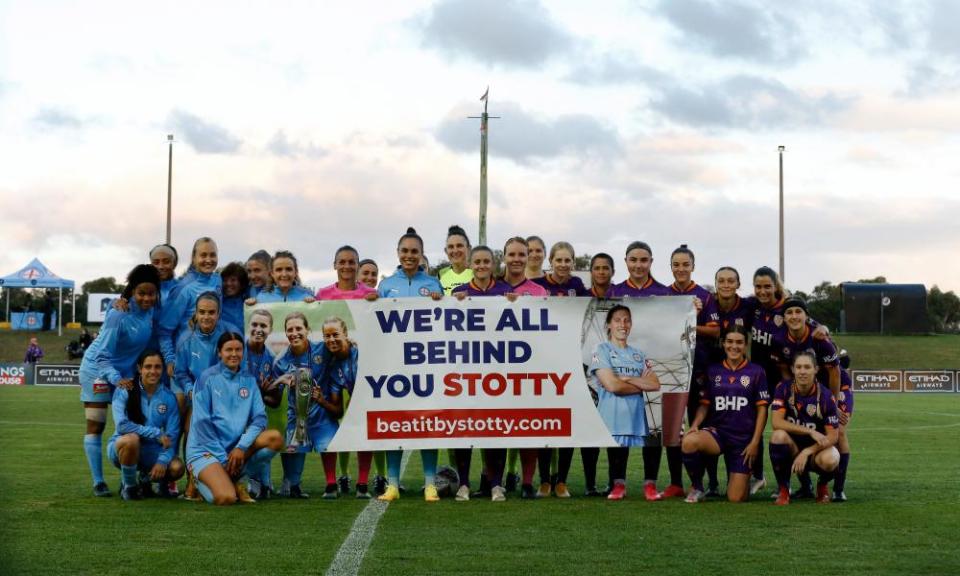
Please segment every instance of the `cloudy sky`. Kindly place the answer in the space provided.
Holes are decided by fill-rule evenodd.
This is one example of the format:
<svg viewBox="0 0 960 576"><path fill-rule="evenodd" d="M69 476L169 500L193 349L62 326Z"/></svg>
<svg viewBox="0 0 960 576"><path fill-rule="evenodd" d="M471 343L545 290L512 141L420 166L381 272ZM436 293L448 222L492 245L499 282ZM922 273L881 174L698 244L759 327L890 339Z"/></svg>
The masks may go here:
<svg viewBox="0 0 960 576"><path fill-rule="evenodd" d="M720 264L737 266L746 277L757 265L777 265L778 145L785 145L787 285L795 289L872 276L960 290L960 161L960 2L768 2L689 0L584 3L579 1L295 2L250 3L22 2L0 0L0 192L3 208L0 274L12 272L36 255L59 274L81 282L104 275L121 276L164 236L167 158L166 133L174 133L174 242L184 255L198 235L214 236L221 247L221 262L243 259L257 249L291 249L298 255L307 284L332 282L332 251L345 242L392 268L396 238L411 224L423 234L431 261L440 259L447 225L459 222L476 237L479 161L478 98L490 86L490 157L489 239L494 246L517 234L571 241L579 252L609 251L619 258L629 240L646 239L655 250L654 276L669 281L668 254L682 242L695 249L703 284Z"/></svg>

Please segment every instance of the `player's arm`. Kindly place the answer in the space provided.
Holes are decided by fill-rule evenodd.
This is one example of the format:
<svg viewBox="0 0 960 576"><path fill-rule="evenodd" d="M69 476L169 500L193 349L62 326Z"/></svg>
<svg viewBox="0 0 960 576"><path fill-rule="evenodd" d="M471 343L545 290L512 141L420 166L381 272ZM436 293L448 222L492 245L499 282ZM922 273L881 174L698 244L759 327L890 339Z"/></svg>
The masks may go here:
<svg viewBox="0 0 960 576"><path fill-rule="evenodd" d="M595 370L596 377L602 387L609 392L620 396L633 395L641 393L640 389L620 377L615 374L611 368L600 368Z"/></svg>
<svg viewBox="0 0 960 576"><path fill-rule="evenodd" d="M755 425L755 429L751 440L742 453L744 460L747 465L752 466L754 459L758 456L760 444L763 442L763 437L768 415L768 406L765 400L757 401L757 417Z"/></svg>
<svg viewBox="0 0 960 576"><path fill-rule="evenodd" d="M640 377L624 377L623 379L631 385L637 388L638 391L643 392L657 391L660 390L661 384L657 375L652 369L647 368Z"/></svg>
<svg viewBox="0 0 960 576"><path fill-rule="evenodd" d="M697 431L705 420L709 412L711 401L702 397L695 413L694 419L690 427L689 432Z"/></svg>
<svg viewBox="0 0 960 576"><path fill-rule="evenodd" d="M834 364L826 366L827 372L828 372L829 386L832 395L835 399L840 397L840 388L841 378L839 365Z"/></svg>

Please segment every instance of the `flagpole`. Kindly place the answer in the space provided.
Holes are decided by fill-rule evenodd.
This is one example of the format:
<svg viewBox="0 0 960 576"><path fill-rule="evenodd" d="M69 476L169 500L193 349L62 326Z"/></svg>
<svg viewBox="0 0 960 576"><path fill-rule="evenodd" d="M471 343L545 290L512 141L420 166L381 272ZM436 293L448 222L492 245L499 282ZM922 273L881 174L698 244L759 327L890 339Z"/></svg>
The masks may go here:
<svg viewBox="0 0 960 576"><path fill-rule="evenodd" d="M488 111L489 86L487 89L484 94L480 99L484 104L484 108L481 116L477 117L468 117L481 119L481 152L480 175L479 223L478 241L480 245L487 245L487 160L488 138L488 120L495 117L489 116Z"/></svg>

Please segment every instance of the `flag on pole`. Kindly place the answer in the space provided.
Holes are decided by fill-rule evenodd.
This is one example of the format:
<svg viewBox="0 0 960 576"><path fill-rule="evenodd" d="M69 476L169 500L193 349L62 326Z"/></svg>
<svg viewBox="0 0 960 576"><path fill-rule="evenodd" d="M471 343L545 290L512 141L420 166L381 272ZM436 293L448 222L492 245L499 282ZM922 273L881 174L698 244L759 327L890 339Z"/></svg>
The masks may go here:
<svg viewBox="0 0 960 576"><path fill-rule="evenodd" d="M489 87L488 86L484 94L481 96L480 101L486 101L488 97L489 89Z"/></svg>

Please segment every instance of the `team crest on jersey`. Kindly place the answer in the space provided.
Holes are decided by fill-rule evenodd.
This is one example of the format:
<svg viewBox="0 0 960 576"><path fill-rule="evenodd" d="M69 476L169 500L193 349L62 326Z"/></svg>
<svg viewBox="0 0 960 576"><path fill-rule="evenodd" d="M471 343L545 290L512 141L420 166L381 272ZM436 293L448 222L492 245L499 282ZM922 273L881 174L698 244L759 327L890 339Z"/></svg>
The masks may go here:
<svg viewBox="0 0 960 576"><path fill-rule="evenodd" d="M313 356L313 362L319 365L322 364L323 360L323 356L320 354Z"/></svg>
<svg viewBox="0 0 960 576"><path fill-rule="evenodd" d="M808 404L806 407L806 411L809 416L813 416L816 414L817 410L817 406L814 404Z"/></svg>
<svg viewBox="0 0 960 576"><path fill-rule="evenodd" d="M749 376L741 376L740 381L741 385L744 387L748 387L750 384L750 380Z"/></svg>
<svg viewBox="0 0 960 576"><path fill-rule="evenodd" d="M784 347L783 350L784 356L786 357L790 357L790 350L788 347Z"/></svg>
<svg viewBox="0 0 960 576"><path fill-rule="evenodd" d="M158 404L156 409L159 414L164 414L167 412L167 408L166 404Z"/></svg>
<svg viewBox="0 0 960 576"><path fill-rule="evenodd" d="M783 318L781 315L777 314L778 315L775 315L773 320L775 325L778 327L782 326L783 322Z"/></svg>
<svg viewBox="0 0 960 576"><path fill-rule="evenodd" d="M249 390L245 387L243 387L239 389L239 396L244 399L246 399L249 395Z"/></svg>
<svg viewBox="0 0 960 576"><path fill-rule="evenodd" d="M721 375L720 377L719 375L715 377L714 382L715 386L719 386L721 383Z"/></svg>
<svg viewBox="0 0 960 576"><path fill-rule="evenodd" d="M430 294L429 287L428 289L426 286L419 288L418 293L422 296L429 296Z"/></svg>
<svg viewBox="0 0 960 576"><path fill-rule="evenodd" d="M642 357L643 356L639 353L634 353L633 356L633 360L638 362L641 361Z"/></svg>
<svg viewBox="0 0 960 576"><path fill-rule="evenodd" d="M593 364L597 364L599 363L599 359L597 355L598 354L593 354L591 359L591 363Z"/></svg>

